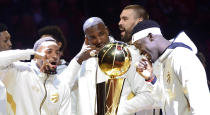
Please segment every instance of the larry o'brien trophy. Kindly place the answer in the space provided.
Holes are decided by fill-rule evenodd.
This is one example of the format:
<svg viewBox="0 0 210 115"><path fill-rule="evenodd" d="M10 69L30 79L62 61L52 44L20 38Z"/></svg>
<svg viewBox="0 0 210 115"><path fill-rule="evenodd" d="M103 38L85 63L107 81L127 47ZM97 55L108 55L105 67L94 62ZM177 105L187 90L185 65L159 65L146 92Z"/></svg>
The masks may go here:
<svg viewBox="0 0 210 115"><path fill-rule="evenodd" d="M110 43L106 45L99 51L98 56L98 63L101 70L103 72L111 78L109 80L104 83L97 86L97 115L117 115L118 105L119 107L120 98L123 86L124 80L126 78L122 78L119 76L121 76L127 72L130 66L131 60L131 56L126 44L122 42L113 42L115 43Z"/></svg>

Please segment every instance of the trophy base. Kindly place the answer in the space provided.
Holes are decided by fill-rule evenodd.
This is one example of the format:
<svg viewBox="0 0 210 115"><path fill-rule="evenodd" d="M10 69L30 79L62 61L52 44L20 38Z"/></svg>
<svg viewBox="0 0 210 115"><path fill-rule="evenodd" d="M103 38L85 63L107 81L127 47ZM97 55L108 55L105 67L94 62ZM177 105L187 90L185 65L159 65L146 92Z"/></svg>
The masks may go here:
<svg viewBox="0 0 210 115"><path fill-rule="evenodd" d="M117 110L119 105L121 93L123 88L124 80L125 78L117 78L113 79L109 79L108 81L97 84L96 88L97 90L97 115L117 115Z"/></svg>

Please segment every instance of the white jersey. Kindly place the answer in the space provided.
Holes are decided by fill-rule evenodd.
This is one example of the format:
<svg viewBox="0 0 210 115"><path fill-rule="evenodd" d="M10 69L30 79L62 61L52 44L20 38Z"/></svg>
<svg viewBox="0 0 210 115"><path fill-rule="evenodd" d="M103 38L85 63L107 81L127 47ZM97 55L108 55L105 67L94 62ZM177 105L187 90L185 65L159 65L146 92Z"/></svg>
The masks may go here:
<svg viewBox="0 0 210 115"><path fill-rule="evenodd" d="M166 96L164 104L162 108L163 108L163 114L168 115L206 115L210 113L209 111L210 103L209 91L207 83L206 75L205 70L203 66L199 60L196 55L197 49L193 43L184 32L183 32L178 35L178 37L173 41L172 45L175 44L184 44L190 47L171 47L169 46L166 51L162 54L159 60L163 65L164 70L163 71L163 77L164 91Z"/></svg>
<svg viewBox="0 0 210 115"><path fill-rule="evenodd" d="M65 115L70 114L70 90L67 84L61 82L60 78L56 75L50 75L40 72L39 69L34 61L27 63L23 62L19 62L19 60L29 60L30 56L34 54L34 50L9 50L0 52L0 74L7 90L7 104L8 102L7 110L7 114L26 115L40 115L38 114L45 115Z"/></svg>

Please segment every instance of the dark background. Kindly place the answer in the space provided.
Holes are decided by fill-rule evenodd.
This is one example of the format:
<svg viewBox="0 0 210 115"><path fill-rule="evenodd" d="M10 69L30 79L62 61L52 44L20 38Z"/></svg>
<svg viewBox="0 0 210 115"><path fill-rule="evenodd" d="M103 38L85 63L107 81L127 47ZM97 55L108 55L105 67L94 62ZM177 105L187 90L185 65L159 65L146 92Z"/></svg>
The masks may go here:
<svg viewBox="0 0 210 115"><path fill-rule="evenodd" d="M24 48L32 48L34 43L37 39L37 30L42 27L48 25L57 25L61 28L65 35L67 39L68 43L68 47L65 52L65 59L69 61L80 51L82 44L84 40L84 35L82 30L82 26L85 20L90 17L95 16L102 18L108 27L112 35L118 40L120 40L120 32L118 28L119 16L122 10L126 5L133 4L138 4L144 6L149 13L151 19L158 21L162 27L162 32L166 38L170 39L176 36L179 32L183 30L189 35L192 40L197 46L199 50L204 54L206 58L207 64L206 70L209 77L210 77L210 67L209 63L210 59L210 33L209 29L210 25L210 10L209 12L210 4L210 0L0 0L0 22L5 24L9 27L9 31L12 36L13 48L23 49Z"/></svg>

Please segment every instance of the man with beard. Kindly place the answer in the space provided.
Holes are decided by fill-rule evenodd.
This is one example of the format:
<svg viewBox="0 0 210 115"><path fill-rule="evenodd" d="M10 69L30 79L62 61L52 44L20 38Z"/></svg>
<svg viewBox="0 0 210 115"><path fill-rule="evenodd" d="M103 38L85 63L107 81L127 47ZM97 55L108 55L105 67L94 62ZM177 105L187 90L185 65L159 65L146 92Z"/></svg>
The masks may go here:
<svg viewBox="0 0 210 115"><path fill-rule="evenodd" d="M145 9L142 6L138 5L134 4L136 5L129 5L125 7L122 11L120 15L120 20L118 24L121 32L121 40L129 44L131 44L131 34L134 27L140 22L144 20L148 20L149 19L149 15ZM128 114L130 110L131 111L136 112L138 112L136 111L142 109L137 106L139 105L136 105L135 109L134 106L132 111L133 101L135 101L137 98L137 91L132 90L132 91L129 96L129 98L133 97L134 98L129 100L127 104L127 107L131 106L129 111L128 112L127 110ZM139 115L148 115L159 114L159 110L143 110L145 111L141 111L135 114ZM135 47L131 45L130 48L137 52L137 53L139 52ZM142 85L140 84L135 84L138 85ZM157 65L158 67L158 64L154 64ZM131 84L133 84L132 82ZM137 87L136 85L135 87ZM137 109L138 108L140 109Z"/></svg>
<svg viewBox="0 0 210 115"><path fill-rule="evenodd" d="M11 41L11 37L8 31L8 29L6 25L4 24L0 24L0 51L3 51L11 49L12 45ZM7 100L6 95L6 89L3 83L0 81L0 95L1 93L0 98L0 115L5 115L6 113L6 104Z"/></svg>
<svg viewBox="0 0 210 115"><path fill-rule="evenodd" d="M118 24L119 26L119 28L121 32L121 40L127 43L130 43L131 41L131 33L136 24L137 24L141 21L149 19L149 16L145 9L142 6L138 5L129 5L125 7L122 11L120 15L120 20Z"/></svg>
<svg viewBox="0 0 210 115"><path fill-rule="evenodd" d="M38 40L34 45L34 49L20 50L14 50L4 51L0 52L0 76L7 89L8 95L8 101L7 114L28 115L28 114L33 115L38 115L40 114L45 115L70 114L70 90L68 86L62 81L62 77L58 77L56 73L56 68L59 62L59 47L57 43L53 38L49 37L45 37ZM20 62L20 60L28 60L34 56L34 59L30 62Z"/></svg>

